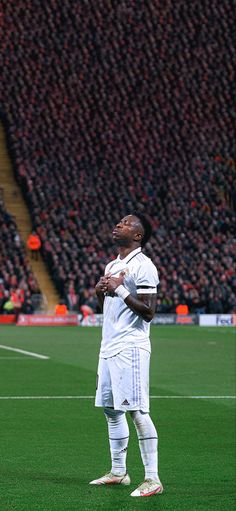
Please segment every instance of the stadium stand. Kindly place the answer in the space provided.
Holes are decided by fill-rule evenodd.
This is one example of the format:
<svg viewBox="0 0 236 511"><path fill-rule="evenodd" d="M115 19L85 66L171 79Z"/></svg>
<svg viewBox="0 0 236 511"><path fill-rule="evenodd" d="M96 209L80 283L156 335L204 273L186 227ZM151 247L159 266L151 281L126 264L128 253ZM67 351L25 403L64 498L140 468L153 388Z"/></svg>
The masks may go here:
<svg viewBox="0 0 236 511"><path fill-rule="evenodd" d="M17 313L21 311L27 313L32 313L35 309L35 303L34 296L38 296L40 293L38 285L32 272L27 258L24 246L17 230L16 225L13 219L5 209L2 197L0 200L0 260L0 313L6 313L10 312Z"/></svg>
<svg viewBox="0 0 236 511"><path fill-rule="evenodd" d="M236 280L233 270L235 258L235 214L236 192L233 119L233 20L230 0L181 1L170 0L134 1L90 0L73 1L3 0L1 23L4 36L0 59L1 77L1 107L7 132L9 149L17 178L31 212L33 227L42 241L41 251L60 294L70 308L76 308L84 304L96 309L93 287L107 261L114 253L110 232L114 223L137 207L152 218L154 235L146 250L159 269L161 282L158 304L159 312L172 312L179 303L186 303L192 312L229 312L236 308Z"/></svg>

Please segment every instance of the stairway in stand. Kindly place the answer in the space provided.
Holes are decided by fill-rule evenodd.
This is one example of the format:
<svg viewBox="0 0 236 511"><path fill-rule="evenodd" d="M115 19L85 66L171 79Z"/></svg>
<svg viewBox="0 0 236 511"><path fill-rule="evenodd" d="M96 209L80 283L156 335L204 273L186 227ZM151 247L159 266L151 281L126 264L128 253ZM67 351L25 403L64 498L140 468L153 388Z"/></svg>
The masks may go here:
<svg viewBox="0 0 236 511"><path fill-rule="evenodd" d="M32 229L30 216L20 189L15 179L7 149L4 128L0 122L0 187L3 191L3 196L6 209L14 218L20 235L25 244ZM59 297L50 278L45 264L40 254L37 262L29 258L32 271L37 279L42 294L46 297L48 312L54 312L55 306L59 302Z"/></svg>

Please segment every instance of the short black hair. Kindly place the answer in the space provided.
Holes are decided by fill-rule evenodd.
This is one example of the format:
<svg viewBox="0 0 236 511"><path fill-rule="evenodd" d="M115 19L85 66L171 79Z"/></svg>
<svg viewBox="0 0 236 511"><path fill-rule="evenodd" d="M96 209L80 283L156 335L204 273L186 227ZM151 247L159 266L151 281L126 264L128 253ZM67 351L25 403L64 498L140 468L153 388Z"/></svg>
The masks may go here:
<svg viewBox="0 0 236 511"><path fill-rule="evenodd" d="M152 234L152 227L151 223L148 218L144 215L136 211L132 213L132 215L138 218L144 230L144 234L141 241L141 247L145 247L144 246L148 241L150 238Z"/></svg>

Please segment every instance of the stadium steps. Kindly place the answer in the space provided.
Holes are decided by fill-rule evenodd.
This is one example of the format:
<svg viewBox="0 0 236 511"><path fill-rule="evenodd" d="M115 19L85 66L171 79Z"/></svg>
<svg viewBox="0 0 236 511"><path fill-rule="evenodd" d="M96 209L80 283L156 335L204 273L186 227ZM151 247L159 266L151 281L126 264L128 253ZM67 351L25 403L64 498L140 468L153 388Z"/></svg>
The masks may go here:
<svg viewBox="0 0 236 511"><path fill-rule="evenodd" d="M26 246L27 239L32 229L31 219L20 189L15 179L10 159L8 154L4 129L0 122L0 187L2 190L4 202L6 209L13 217L16 223L20 235ZM50 278L45 264L40 254L37 261L30 259L30 255L28 253L32 271L37 279L42 294L46 297L47 307L48 311L53 312L59 300L59 297Z"/></svg>

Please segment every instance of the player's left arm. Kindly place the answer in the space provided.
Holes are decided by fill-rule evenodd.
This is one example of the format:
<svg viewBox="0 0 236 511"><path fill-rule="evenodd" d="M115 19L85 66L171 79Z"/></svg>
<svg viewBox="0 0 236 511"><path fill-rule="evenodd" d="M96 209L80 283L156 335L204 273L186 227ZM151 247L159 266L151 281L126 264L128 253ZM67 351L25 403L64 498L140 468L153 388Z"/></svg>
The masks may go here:
<svg viewBox="0 0 236 511"><path fill-rule="evenodd" d="M125 299L124 301L132 311L141 316L145 321L149 322L153 319L155 312L157 300L157 294L141 294L137 295L137 298L129 294Z"/></svg>

